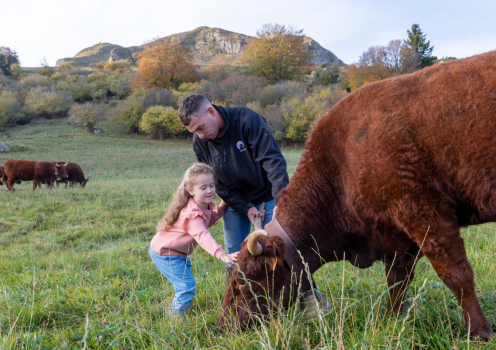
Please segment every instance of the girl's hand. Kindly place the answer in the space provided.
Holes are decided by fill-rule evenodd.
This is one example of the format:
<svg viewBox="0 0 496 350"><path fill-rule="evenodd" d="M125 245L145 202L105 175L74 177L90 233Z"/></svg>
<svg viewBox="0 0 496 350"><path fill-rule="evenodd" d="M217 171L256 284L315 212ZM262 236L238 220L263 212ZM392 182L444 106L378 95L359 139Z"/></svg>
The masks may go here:
<svg viewBox="0 0 496 350"><path fill-rule="evenodd" d="M237 257L239 253L239 251L234 253L228 254L223 254L220 259L221 260L225 263L232 263L237 261Z"/></svg>

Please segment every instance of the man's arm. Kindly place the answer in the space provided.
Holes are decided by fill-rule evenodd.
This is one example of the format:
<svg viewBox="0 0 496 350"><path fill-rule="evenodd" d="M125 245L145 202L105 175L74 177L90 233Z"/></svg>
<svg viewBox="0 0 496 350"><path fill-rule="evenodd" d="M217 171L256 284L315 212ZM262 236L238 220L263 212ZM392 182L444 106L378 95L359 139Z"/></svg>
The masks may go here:
<svg viewBox="0 0 496 350"><path fill-rule="evenodd" d="M288 185L289 179L287 172L287 167L286 162L280 150L276 141L262 116L252 110L246 109L252 113L245 121L244 130L246 139L252 152L252 156L255 161L259 162L266 171L268 179L272 185L272 196L276 200L280 191Z"/></svg>

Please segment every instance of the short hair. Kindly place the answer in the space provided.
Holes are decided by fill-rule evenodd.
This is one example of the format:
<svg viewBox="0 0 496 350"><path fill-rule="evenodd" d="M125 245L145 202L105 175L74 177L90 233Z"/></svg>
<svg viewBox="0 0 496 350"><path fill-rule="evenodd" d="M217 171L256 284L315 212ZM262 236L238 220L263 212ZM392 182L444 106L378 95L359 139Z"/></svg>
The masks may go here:
<svg viewBox="0 0 496 350"><path fill-rule="evenodd" d="M199 113L202 107L203 107L207 104L211 104L209 100L203 95L199 94L193 94L188 96L184 99L180 105L179 112L181 122L184 126L188 126L191 121L191 117Z"/></svg>

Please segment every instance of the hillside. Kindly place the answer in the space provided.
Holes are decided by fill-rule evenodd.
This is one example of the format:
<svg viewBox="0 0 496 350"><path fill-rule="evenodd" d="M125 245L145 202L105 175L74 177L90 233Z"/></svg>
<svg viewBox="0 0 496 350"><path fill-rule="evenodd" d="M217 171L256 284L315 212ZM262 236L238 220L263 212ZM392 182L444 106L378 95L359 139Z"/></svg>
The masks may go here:
<svg viewBox="0 0 496 350"><path fill-rule="evenodd" d="M202 65L208 65L213 57L217 54L225 55L228 61L232 64L236 64L243 48L254 38L250 36L233 32L218 28L200 27L188 32L170 35L139 46L124 47L107 43L98 44L83 50L72 58L65 58L57 60L57 66L63 63L71 60L75 61L81 66L87 66L92 63L96 63L102 61L115 61L128 59L132 56L136 57L138 53L150 46L160 42L165 43L177 43L188 47L192 52L195 64ZM314 55L312 62L318 65L322 63L344 65L344 62L331 52L323 47L317 42L310 37L306 37L305 41Z"/></svg>
<svg viewBox="0 0 496 350"><path fill-rule="evenodd" d="M64 63L68 61L75 61L80 66L89 66L91 63L95 63L103 61L108 61L110 55L113 50L122 48L122 46L108 43L100 43L84 49L77 53L74 57L63 58L56 60L56 66L59 66Z"/></svg>

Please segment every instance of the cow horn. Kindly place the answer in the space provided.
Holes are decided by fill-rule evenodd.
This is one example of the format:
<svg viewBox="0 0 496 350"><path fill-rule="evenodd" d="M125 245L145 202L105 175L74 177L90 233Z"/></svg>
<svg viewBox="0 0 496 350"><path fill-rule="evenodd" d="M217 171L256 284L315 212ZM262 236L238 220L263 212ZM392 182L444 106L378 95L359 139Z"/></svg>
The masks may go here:
<svg viewBox="0 0 496 350"><path fill-rule="evenodd" d="M248 238L247 247L252 256L256 256L261 255L263 251L263 247L261 245L258 241L259 237L262 236L268 236L268 232L264 230L257 230L250 234Z"/></svg>
<svg viewBox="0 0 496 350"><path fill-rule="evenodd" d="M65 165L64 163L64 166L67 166L68 164L68 159Z"/></svg>

